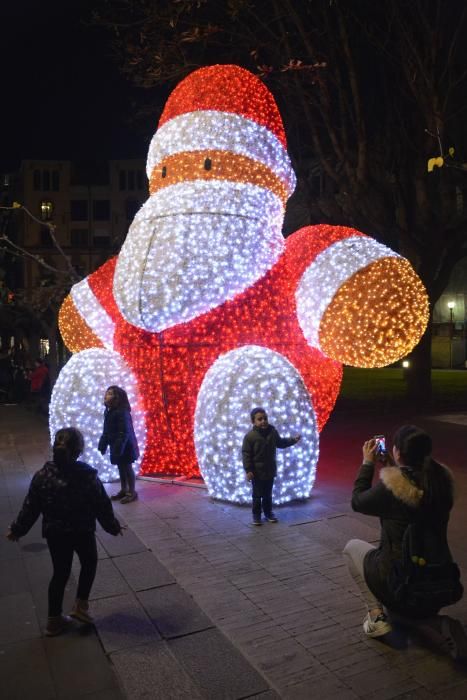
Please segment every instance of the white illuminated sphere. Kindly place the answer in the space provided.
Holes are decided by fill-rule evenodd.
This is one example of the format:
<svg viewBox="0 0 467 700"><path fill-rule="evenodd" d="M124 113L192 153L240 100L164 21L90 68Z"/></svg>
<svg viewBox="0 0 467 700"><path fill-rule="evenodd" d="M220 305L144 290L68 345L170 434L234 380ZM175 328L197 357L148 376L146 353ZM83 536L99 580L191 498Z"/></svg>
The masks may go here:
<svg viewBox="0 0 467 700"><path fill-rule="evenodd" d="M302 440L290 448L276 450L278 472L274 484L273 501L277 504L308 497L314 483L318 453L319 438L313 407L307 390L300 375L288 360L278 353L263 347L250 345L221 355L206 374L199 392L195 416L195 445L200 470L212 497L237 503L251 503L251 485L247 482L242 463L241 449L244 436L251 428L250 413L253 407L262 406L266 410L271 424L275 426L282 438L301 434Z"/></svg>
<svg viewBox="0 0 467 700"><path fill-rule="evenodd" d="M145 442L145 426L144 413L138 405L137 384L131 372L118 353L103 349L89 349L73 355L61 371L53 390L50 405L50 431L52 444L57 430L66 427L75 427L83 433L85 444L85 449L80 459L98 470L100 478L104 481L111 481L118 478L118 467L110 464L109 449L103 457L97 450L98 441L102 433L104 409L103 401L105 392L108 386L115 385L122 387L127 392L132 411L132 419L140 451L140 460L133 465L136 470L144 454Z"/></svg>

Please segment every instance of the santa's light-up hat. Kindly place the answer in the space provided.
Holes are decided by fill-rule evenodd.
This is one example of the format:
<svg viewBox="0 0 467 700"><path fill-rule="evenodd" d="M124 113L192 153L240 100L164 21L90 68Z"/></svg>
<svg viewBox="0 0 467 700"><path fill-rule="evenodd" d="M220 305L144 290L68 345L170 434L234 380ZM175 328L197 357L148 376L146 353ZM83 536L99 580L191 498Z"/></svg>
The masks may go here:
<svg viewBox="0 0 467 700"><path fill-rule="evenodd" d="M278 195L284 204L295 188L296 179L289 159L283 122L272 94L260 79L248 71L235 65L216 65L199 69L188 76L174 89L167 102L150 146L147 163L147 170L151 193L180 181L203 179L223 179L254 184L268 188Z"/></svg>

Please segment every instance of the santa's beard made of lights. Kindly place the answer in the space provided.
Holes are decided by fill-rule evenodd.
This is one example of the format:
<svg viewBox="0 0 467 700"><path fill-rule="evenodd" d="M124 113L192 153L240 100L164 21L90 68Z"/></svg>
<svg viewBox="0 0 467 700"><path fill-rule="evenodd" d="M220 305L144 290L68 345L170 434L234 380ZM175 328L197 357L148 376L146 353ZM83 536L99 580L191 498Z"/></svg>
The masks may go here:
<svg viewBox="0 0 467 700"><path fill-rule="evenodd" d="M249 412L254 406L263 406L282 435L302 434L302 440L292 449L278 453L278 474L273 492L276 504L308 496L314 483L320 432L333 408L342 378L342 363L360 367L381 367L407 355L423 334L429 317L426 291L409 263L391 250L354 229L324 225L303 228L284 240L281 233L285 205L295 186L282 121L271 93L257 77L236 66L214 66L197 70L178 85L168 100L149 150L147 169L151 195L136 216L119 254L73 288L61 308L60 327L65 343L75 354L60 373L51 400L51 431L73 424L85 433L86 458L107 480L117 475L96 449L102 425L102 398L108 385L119 384L128 391L141 452L140 475L203 476L211 496L240 503L251 500L241 461L241 440L250 427Z"/></svg>

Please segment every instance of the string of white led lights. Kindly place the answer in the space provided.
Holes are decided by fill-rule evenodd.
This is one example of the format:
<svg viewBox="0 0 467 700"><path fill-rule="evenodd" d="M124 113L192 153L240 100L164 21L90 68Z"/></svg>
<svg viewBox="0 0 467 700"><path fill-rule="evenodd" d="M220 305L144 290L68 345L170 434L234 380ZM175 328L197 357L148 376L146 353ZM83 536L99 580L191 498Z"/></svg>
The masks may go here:
<svg viewBox="0 0 467 700"><path fill-rule="evenodd" d="M307 497L314 483L319 441L313 407L307 390L300 375L290 362L280 354L263 347L249 345L220 356L207 372L199 392L195 416L195 442L198 461L202 465L203 475L211 495L216 498L241 503L251 502L251 487L246 480L242 465L241 450L243 436L251 427L249 412L256 406L263 406L268 413L270 421L284 437L299 434L303 437L298 444L290 448L277 451L278 474L275 481L273 497L276 504Z"/></svg>

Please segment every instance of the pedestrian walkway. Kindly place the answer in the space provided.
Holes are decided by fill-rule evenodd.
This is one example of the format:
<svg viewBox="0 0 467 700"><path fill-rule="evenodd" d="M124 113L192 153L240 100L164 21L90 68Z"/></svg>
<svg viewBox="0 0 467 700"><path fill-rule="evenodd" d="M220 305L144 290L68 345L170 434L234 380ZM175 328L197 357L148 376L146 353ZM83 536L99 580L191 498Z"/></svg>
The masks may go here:
<svg viewBox="0 0 467 700"><path fill-rule="evenodd" d="M161 698L261 699L342 698L467 698L467 675L447 658L398 633L386 643L362 638L363 606L341 560L342 547L351 536L376 542L378 535L378 521L351 512L348 495L359 463L363 438L383 431L377 415L351 417L337 413L324 431L317 483L309 501L276 509L281 521L250 528L250 509L212 501L204 489L138 480L139 500L126 506L117 504L118 517L129 526L123 537L114 538L99 530L99 568L92 594L92 611L96 619L96 629L76 626L69 634L51 639L41 637L46 614L46 588L51 569L38 524L17 546L2 539L0 583L0 665L2 698L88 698L94 700ZM47 427L17 407L0 407L2 462L1 518L4 531L19 507L32 474L48 456ZM451 536L454 551L467 582L467 552L464 545L467 498L464 427L461 422L441 423L438 418L424 421L439 449L439 458L452 466L458 485L458 502L452 519ZM466 624L467 603L462 601L448 611ZM66 604L72 603L75 584L70 582Z"/></svg>

